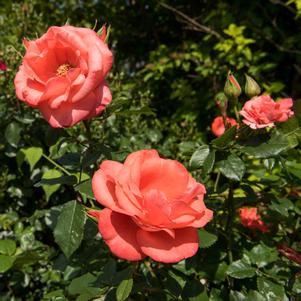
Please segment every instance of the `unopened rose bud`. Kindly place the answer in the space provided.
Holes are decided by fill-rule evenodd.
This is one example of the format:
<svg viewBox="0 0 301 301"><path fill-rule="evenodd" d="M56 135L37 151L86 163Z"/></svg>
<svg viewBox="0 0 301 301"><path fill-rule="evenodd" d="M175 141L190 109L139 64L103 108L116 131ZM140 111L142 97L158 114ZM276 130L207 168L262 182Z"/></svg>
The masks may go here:
<svg viewBox="0 0 301 301"><path fill-rule="evenodd" d="M222 92L219 93L215 96L215 100L217 105L221 112L223 116L226 116L226 113L228 105L228 99L226 95Z"/></svg>
<svg viewBox="0 0 301 301"><path fill-rule="evenodd" d="M229 71L225 85L224 90L225 93L228 97L233 98L237 98L241 93L241 88L239 84L231 72Z"/></svg>
<svg viewBox="0 0 301 301"><path fill-rule="evenodd" d="M285 245L278 245L277 248L278 252L282 254L284 256L300 265L301 265L301 253L300 253L293 249Z"/></svg>
<svg viewBox="0 0 301 301"><path fill-rule="evenodd" d="M255 96L256 96L260 95L261 91L261 89L260 87L254 79L246 74L245 75L246 79L245 90L246 95L251 98Z"/></svg>

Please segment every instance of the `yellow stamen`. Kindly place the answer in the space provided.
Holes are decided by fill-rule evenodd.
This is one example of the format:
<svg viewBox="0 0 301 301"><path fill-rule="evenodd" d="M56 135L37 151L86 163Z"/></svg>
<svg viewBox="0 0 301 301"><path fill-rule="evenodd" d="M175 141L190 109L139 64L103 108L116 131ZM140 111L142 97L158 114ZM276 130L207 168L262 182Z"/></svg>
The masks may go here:
<svg viewBox="0 0 301 301"><path fill-rule="evenodd" d="M56 75L59 76L66 76L68 72L72 67L67 63L68 64L63 64L58 67L56 71Z"/></svg>

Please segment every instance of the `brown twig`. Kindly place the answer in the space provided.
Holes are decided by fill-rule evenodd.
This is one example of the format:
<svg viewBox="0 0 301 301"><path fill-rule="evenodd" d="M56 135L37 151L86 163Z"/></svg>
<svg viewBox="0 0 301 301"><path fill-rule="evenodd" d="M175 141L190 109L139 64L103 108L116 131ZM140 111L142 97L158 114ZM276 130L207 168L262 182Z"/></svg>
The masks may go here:
<svg viewBox="0 0 301 301"><path fill-rule="evenodd" d="M284 7L291 12L295 14L297 14L297 11L295 9L288 5L286 3L279 0L269 0L271 3L283 6Z"/></svg>
<svg viewBox="0 0 301 301"><path fill-rule="evenodd" d="M182 12L171 6L170 6L167 4L160 2L159 5L173 12L182 19L182 20L186 25L187 23L187 29L206 33L210 34L214 36L219 40L224 40L224 39L218 32L211 28L201 24L194 19L190 17Z"/></svg>

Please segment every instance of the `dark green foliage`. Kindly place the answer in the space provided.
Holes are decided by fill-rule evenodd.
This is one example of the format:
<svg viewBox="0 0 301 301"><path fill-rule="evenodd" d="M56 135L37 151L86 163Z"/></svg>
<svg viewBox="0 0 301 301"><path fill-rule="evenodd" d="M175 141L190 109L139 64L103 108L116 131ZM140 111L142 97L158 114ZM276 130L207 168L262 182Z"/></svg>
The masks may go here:
<svg viewBox="0 0 301 301"><path fill-rule="evenodd" d="M277 253L277 245L284 244L300 252L301 185L300 118L300 101L295 103L296 117L270 131L253 132L244 125L230 128L220 138L214 138L210 131L211 121L220 114L215 104L215 95L223 90L226 74L231 69L240 83L244 87L244 73L251 75L265 92L277 98L291 96L296 100L301 96L301 12L300 1L225 0L211 1L137 1L133 0L93 1L43 1L39 0L11 1L0 0L0 57L8 66L8 71L0 71L0 126L3 132L0 142L0 300L30 301L37 300L107 300L175 300L226 301L301 300L300 265ZM166 265L147 260L137 263L131 263L114 258L98 234L96 223L85 215L85 209L101 209L93 199L91 177L103 160L110 159L122 162L131 151L156 147L162 156L181 161L206 188L205 205L214 211L214 218L205 229L199 229L200 249L195 256L179 263ZM34 39L53 25L62 25L68 22L73 25L100 29L103 23L111 24L109 43L114 53L114 67L107 80L113 93L113 101L104 114L88 122L91 137L82 123L70 129L51 129L37 111L21 103L15 96L13 80L24 53L22 38ZM270 231L265 234L244 228L238 220L238 209L243 206L258 206ZM229 103L228 115L234 117L233 103ZM248 98L242 93L238 110Z"/></svg>

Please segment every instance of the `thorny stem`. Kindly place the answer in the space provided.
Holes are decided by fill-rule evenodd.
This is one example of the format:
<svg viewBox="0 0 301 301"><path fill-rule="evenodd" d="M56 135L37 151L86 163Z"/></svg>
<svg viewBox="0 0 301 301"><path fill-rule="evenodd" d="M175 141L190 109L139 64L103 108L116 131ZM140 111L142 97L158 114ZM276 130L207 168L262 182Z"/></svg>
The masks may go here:
<svg viewBox="0 0 301 301"><path fill-rule="evenodd" d="M71 176L71 173L69 172L63 167L57 163L49 157L47 155L43 154L42 155L43 157L59 169L66 174L66 175Z"/></svg>

